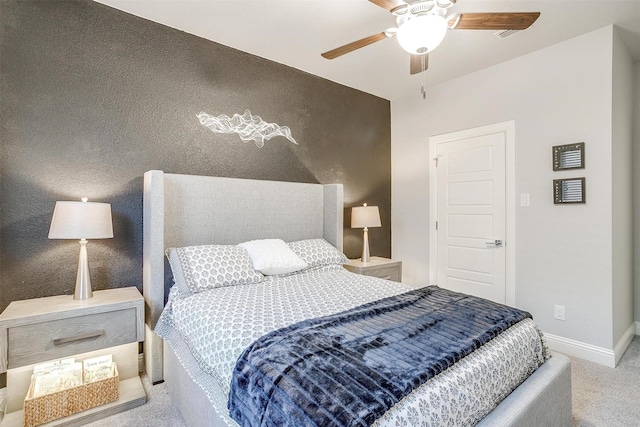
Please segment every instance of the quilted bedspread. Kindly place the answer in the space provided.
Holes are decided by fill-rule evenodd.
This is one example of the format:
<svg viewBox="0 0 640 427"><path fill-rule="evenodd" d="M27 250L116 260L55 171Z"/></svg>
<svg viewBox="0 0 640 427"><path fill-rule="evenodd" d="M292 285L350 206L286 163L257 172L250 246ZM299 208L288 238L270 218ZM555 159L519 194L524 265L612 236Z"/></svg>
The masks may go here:
<svg viewBox="0 0 640 427"><path fill-rule="evenodd" d="M229 396L230 416L243 426L368 426L404 397L511 326L531 316L526 312L478 298L431 286L372 302L337 314L303 321L264 335L245 350L238 360L233 374Z"/></svg>

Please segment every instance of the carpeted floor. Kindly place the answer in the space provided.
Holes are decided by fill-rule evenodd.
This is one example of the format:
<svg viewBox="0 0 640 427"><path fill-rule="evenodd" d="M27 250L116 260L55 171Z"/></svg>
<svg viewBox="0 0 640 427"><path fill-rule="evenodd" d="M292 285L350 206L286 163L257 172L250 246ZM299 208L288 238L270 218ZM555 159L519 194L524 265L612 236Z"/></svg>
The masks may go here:
<svg viewBox="0 0 640 427"><path fill-rule="evenodd" d="M573 425L580 427L610 427L625 427L640 426L640 337L636 336L615 369L606 367L590 362L575 358L571 358L572 366L572 381Z"/></svg>
<svg viewBox="0 0 640 427"><path fill-rule="evenodd" d="M631 427L640 426L640 337L636 336L622 358L618 366L614 369L576 358L571 358L572 366L573 421L574 427ZM148 398L148 403L142 406L87 425L89 427L128 427L132 426L181 427L186 426L177 409L172 403L164 384L152 386L144 375L143 382Z"/></svg>
<svg viewBox="0 0 640 427"><path fill-rule="evenodd" d="M152 386L147 376L143 373L142 378L143 385L147 395L148 400L146 404L118 414L87 424L86 427L172 427L187 427L177 408L173 403L170 397L166 386L164 383Z"/></svg>

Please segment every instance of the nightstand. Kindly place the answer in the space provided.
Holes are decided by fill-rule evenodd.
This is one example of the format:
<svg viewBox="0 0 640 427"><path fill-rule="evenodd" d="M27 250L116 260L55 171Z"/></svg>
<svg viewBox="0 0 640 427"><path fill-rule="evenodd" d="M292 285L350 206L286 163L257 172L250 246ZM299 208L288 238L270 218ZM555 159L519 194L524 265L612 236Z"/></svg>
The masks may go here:
<svg viewBox="0 0 640 427"><path fill-rule="evenodd" d="M394 281L401 282L402 278L402 263L403 262L381 257L371 257L369 263L364 263L357 259L350 260L349 264L343 265L346 269L354 273L377 277Z"/></svg>
<svg viewBox="0 0 640 427"><path fill-rule="evenodd" d="M139 376L138 361L138 343L144 340L144 298L134 286L93 292L93 298L75 301L71 295L66 295L11 302L0 316L0 373L7 372L7 394L8 400L4 420L0 423L1 427L23 425L23 402L28 390L34 364L67 357L75 357L77 361L104 354L112 354L119 371L119 397L117 401L100 406L45 424L45 426L78 426L146 403L146 395Z"/></svg>

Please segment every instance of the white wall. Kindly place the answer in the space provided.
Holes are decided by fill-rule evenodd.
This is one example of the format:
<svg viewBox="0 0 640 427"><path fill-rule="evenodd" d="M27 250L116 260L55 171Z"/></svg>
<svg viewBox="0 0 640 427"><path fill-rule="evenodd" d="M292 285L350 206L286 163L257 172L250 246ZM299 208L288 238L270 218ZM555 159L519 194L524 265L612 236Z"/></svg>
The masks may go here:
<svg viewBox="0 0 640 427"><path fill-rule="evenodd" d="M634 72L633 61L618 32L614 30L612 63L613 67L612 143L613 155L612 171L613 185L612 197L613 229L612 243L613 247L613 273L612 277L613 291L613 347L620 341L631 325L635 334L633 304L628 304L634 299L633 284L633 183L632 164Z"/></svg>
<svg viewBox="0 0 640 427"><path fill-rule="evenodd" d="M613 27L607 27L536 52L428 89L426 102L420 98L418 78L415 97L392 101L392 256L403 261L404 281L415 286L428 285L428 169L433 164L428 158L428 141L430 136L512 120L516 122L516 193L530 193L531 206L516 208L516 305L531 312L536 321L545 332L602 348L612 349L612 209L611 205L612 173L612 63ZM587 205L553 205L552 180L556 178L586 176ZM586 168L582 170L552 172L551 146L576 142L586 142ZM566 306L566 321L553 320L553 304Z"/></svg>
<svg viewBox="0 0 640 427"><path fill-rule="evenodd" d="M640 61L635 63L634 70L635 74L634 81L634 107L633 162L636 166L633 170L634 212L633 210L634 224L634 280L635 284L634 288L635 298L635 313L636 325L640 325ZM636 333L640 335L640 327L637 326Z"/></svg>

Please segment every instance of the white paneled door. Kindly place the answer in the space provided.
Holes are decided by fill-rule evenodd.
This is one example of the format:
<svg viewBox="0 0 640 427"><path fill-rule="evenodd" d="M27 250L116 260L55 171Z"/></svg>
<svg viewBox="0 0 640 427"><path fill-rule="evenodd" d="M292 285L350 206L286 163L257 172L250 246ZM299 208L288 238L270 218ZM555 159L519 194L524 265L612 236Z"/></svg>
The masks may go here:
<svg viewBox="0 0 640 427"><path fill-rule="evenodd" d="M506 254L507 220L507 169L506 165L507 133L502 130L488 133L486 128L479 128L476 133L471 130L443 136L431 141L434 146L435 186L435 213L436 219L435 231L436 269L435 279L438 285L445 288L478 296L501 303L507 303L507 258Z"/></svg>

